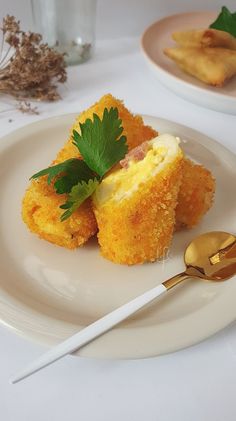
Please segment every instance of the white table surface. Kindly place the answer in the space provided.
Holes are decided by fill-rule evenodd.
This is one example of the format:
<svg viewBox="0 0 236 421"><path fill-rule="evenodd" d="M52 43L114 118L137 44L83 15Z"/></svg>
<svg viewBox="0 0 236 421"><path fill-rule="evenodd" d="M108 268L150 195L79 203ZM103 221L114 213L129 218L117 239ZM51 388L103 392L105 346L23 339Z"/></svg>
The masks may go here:
<svg viewBox="0 0 236 421"><path fill-rule="evenodd" d="M236 324L233 324L209 339L195 346L175 353L152 359L129 361L105 361L68 357L19 384L12 386L7 382L10 376L42 353L45 349L18 336L1 326L0 331L0 421L49 421L53 420L108 421L212 421L236 421ZM40 116L23 115L16 111L0 114L0 136L34 121L55 115L83 110L105 93L111 92L115 96L124 99L126 105L134 112L158 116L181 123L196 129L214 138L236 153L236 117L198 107L179 98L162 86L148 68L140 52L137 37L110 41L99 41L94 59L80 66L69 68L69 77L66 86L60 89L63 100L56 103L38 105ZM0 111L7 105L0 101Z"/></svg>

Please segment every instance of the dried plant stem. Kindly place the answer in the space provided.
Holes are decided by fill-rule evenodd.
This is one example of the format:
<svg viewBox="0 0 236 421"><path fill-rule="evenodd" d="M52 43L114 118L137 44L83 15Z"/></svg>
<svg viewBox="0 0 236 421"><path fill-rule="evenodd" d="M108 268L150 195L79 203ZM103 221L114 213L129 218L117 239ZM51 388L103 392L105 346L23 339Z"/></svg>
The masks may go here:
<svg viewBox="0 0 236 421"><path fill-rule="evenodd" d="M3 20L0 26L0 31L2 31L2 37L0 49L0 93L5 93L18 98L54 101L60 98L57 88L57 83L64 83L67 78L64 55L57 52L42 42L42 38L40 34L29 32L25 32L20 29L20 22L16 20L14 16L7 15ZM22 103L18 108L23 112L36 112L29 103L25 103L23 107ZM7 44L8 48L4 51Z"/></svg>
<svg viewBox="0 0 236 421"><path fill-rule="evenodd" d="M1 59L3 51L3 49L5 38L5 34L3 34L1 40L0 55L0 59Z"/></svg>
<svg viewBox="0 0 236 421"><path fill-rule="evenodd" d="M2 59L1 57L0 66L4 67L2 66L6 66L6 64L4 64L4 62L12 48L10 45L8 49L3 57ZM5 69L0 69L0 70L4 70Z"/></svg>

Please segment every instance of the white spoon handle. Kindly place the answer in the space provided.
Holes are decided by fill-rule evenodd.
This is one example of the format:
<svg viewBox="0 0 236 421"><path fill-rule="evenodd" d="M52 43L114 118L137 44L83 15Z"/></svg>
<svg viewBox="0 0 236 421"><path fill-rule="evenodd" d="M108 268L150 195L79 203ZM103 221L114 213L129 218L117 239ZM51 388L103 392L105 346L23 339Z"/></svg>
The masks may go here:
<svg viewBox="0 0 236 421"><path fill-rule="evenodd" d="M29 365L26 369L21 371L18 375L14 376L10 379L10 383L16 383L58 360L64 356L75 351L118 324L130 316L162 294L167 291L167 288L162 284L146 292L101 318L90 325L51 349L40 357L34 362Z"/></svg>

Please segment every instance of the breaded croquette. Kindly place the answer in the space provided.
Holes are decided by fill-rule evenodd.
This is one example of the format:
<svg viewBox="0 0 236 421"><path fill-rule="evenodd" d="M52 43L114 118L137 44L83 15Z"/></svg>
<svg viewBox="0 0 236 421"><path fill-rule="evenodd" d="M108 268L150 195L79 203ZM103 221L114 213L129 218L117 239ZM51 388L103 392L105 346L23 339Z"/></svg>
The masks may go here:
<svg viewBox="0 0 236 421"><path fill-rule="evenodd" d="M205 213L209 210L212 205L215 191L215 181L210 171L200 165L195 164L188 159L184 159L183 166L183 177L181 186L179 191L178 204L176 210L176 228L179 229L184 226L190 228L196 225L201 219Z"/></svg>
<svg viewBox="0 0 236 421"><path fill-rule="evenodd" d="M154 260L164 256L171 243L175 222L175 211L182 173L183 155L176 138L170 135L162 135L150 141L145 148L145 157L143 149L139 161L136 154L131 154L129 161L124 163L124 168L119 169L106 177L97 188L93 196L94 209L99 229L98 238L102 255L113 262L130 265Z"/></svg>
<svg viewBox="0 0 236 421"><path fill-rule="evenodd" d="M178 196L178 204L176 214L176 229L181 229L182 227L186 227L190 228L199 222L212 205L215 191L215 182L211 172L202 166L194 163L189 159L185 158L184 157L182 182L180 188ZM127 161L127 157L132 156L132 154L141 156L145 152L146 144L149 142L145 142L141 145L141 148L136 148L130 151L124 161L124 165Z"/></svg>
<svg viewBox="0 0 236 421"><path fill-rule="evenodd" d="M125 135L127 139L127 143L129 150L134 148L139 145L145 141L150 140L157 136L157 132L151 126L144 125L142 117L138 115L131 114L121 101L115 98L110 94L104 96L86 111L82 112L77 118L71 130L70 137L68 141L58 154L54 163L58 163L70 158L78 157L78 150L73 144L73 130L80 132L80 123L84 123L87 118L93 119L93 113L97 114L101 119L105 108L109 109L112 107L117 107L119 115L119 117L122 121L123 130L122 135Z"/></svg>
<svg viewBox="0 0 236 421"><path fill-rule="evenodd" d="M60 195L56 194L53 188L47 184L46 177L42 177L37 180L32 181L24 196L22 208L22 216L29 229L41 238L61 246L72 249L82 245L92 236L97 232L97 225L93 211L91 207L91 200L87 199L79 208L68 220L61 222L60 218L63 212L59 206L65 203L65 195ZM124 129L124 133L127 137L127 142L130 148L139 144L156 136L156 131L148 126L144 125L142 118L131 114L125 107L122 101L117 100L110 94L102 97L100 101L78 116L71 130L71 135L68 141L58 154L56 158L53 162L54 165L70 158L80 157L78 149L72 143L72 134L73 130L80 131L79 123L83 123L88 118L92 118L94 112L101 118L105 108L117 107Z"/></svg>
<svg viewBox="0 0 236 421"><path fill-rule="evenodd" d="M22 210L22 216L24 221L28 226L31 231L37 234L42 238L50 242L70 249L74 249L83 244L89 238L97 232L97 223L92 209L90 200L85 201L78 210L74 212L70 218L63 222L59 221L62 211L59 206L65 203L66 195L60 195L56 194L52 186L48 186L44 176L43 178L33 182L27 190L23 199Z"/></svg>

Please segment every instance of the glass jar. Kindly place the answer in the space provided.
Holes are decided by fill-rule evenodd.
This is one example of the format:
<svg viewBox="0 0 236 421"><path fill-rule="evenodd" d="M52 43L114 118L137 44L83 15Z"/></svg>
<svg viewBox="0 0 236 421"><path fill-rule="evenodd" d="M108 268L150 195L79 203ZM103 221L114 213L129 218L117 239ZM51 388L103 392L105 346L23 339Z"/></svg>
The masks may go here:
<svg viewBox="0 0 236 421"><path fill-rule="evenodd" d="M65 59L68 64L77 64L87 61L91 56L94 47L95 39L96 4L96 0L31 0L33 17L36 31L42 34L44 42L48 43L49 46L54 48L61 53L66 53Z"/></svg>

